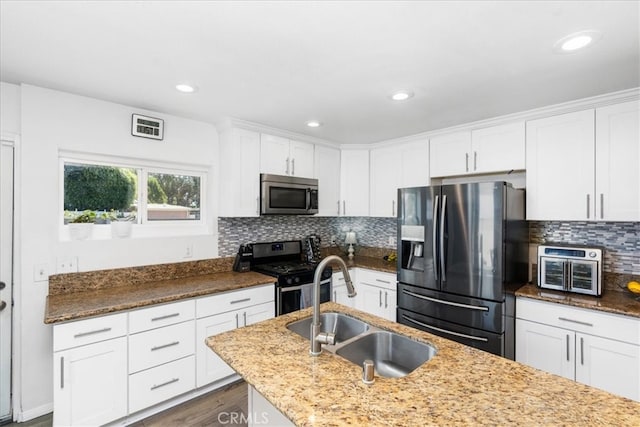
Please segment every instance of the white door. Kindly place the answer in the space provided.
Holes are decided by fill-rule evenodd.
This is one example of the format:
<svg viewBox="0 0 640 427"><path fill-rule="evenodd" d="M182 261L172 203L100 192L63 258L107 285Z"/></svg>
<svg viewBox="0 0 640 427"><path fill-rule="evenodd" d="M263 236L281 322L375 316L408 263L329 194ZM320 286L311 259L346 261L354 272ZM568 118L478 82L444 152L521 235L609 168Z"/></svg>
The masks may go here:
<svg viewBox="0 0 640 427"><path fill-rule="evenodd" d="M369 216L369 187L370 183L369 168L369 150L342 150L341 155L341 180L342 216Z"/></svg>
<svg viewBox="0 0 640 427"><path fill-rule="evenodd" d="M640 346L585 334L576 334L576 381L640 402Z"/></svg>
<svg viewBox="0 0 640 427"><path fill-rule="evenodd" d="M550 373L562 376L571 380L575 380L575 332L529 321L516 319L516 361Z"/></svg>
<svg viewBox="0 0 640 427"><path fill-rule="evenodd" d="M315 147L314 160L314 172L315 176L318 180L319 190L318 199L319 197L319 207L318 216L340 216L340 150L334 148L318 145Z"/></svg>
<svg viewBox="0 0 640 427"><path fill-rule="evenodd" d="M314 174L314 144L291 140L290 143L290 174L298 177L313 178Z"/></svg>
<svg viewBox="0 0 640 427"><path fill-rule="evenodd" d="M291 175L291 159L289 154L290 144L289 139L266 134L261 134L260 139L260 172L264 173L280 175Z"/></svg>
<svg viewBox="0 0 640 427"><path fill-rule="evenodd" d="M397 191L399 187L399 181L401 165L401 153L394 147L384 147L370 150L370 184L371 188L370 197L370 215L376 217L395 217L397 210Z"/></svg>
<svg viewBox="0 0 640 427"><path fill-rule="evenodd" d="M470 153L470 169L475 173L486 173L515 170L525 170L525 126L524 122L517 122L503 125L480 129L472 131L472 153Z"/></svg>
<svg viewBox="0 0 640 427"><path fill-rule="evenodd" d="M205 338L235 329L242 325L239 311L233 311L200 319L196 321L196 386L201 387L212 382L222 379L233 374L234 370L228 365L215 353L205 344Z"/></svg>
<svg viewBox="0 0 640 427"><path fill-rule="evenodd" d="M243 326L247 326L275 317L275 302L269 302L249 307L242 311L242 316Z"/></svg>
<svg viewBox="0 0 640 427"><path fill-rule="evenodd" d="M11 370L12 296L12 269L13 241L12 237L13 223L13 146L7 141L2 140L0 155L0 203L1 207L0 212L0 335L0 422L11 418Z"/></svg>
<svg viewBox="0 0 640 427"><path fill-rule="evenodd" d="M467 174L471 171L470 164L469 152L471 145L471 131L464 131L433 137L430 141L430 150L429 154L430 168L430 177L436 177L451 176Z"/></svg>

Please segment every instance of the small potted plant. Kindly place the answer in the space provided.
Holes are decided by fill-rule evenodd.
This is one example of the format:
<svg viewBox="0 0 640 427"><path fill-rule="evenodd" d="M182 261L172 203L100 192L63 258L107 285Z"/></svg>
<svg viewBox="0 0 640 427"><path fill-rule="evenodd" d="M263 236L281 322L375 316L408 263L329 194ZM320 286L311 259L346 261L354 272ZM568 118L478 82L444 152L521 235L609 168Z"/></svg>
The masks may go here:
<svg viewBox="0 0 640 427"><path fill-rule="evenodd" d="M98 213L96 217L96 224L109 224L112 222L117 220L117 215L115 211L111 209L108 213L105 209L105 211Z"/></svg>
<svg viewBox="0 0 640 427"><path fill-rule="evenodd" d="M69 228L70 238L73 240L84 240L90 237L92 233L94 224L96 219L96 212L89 210L85 210L77 215L69 221Z"/></svg>
<svg viewBox="0 0 640 427"><path fill-rule="evenodd" d="M126 238L131 236L132 230L132 225L136 219L135 213L131 213L130 215L126 216L122 213L118 213L114 215L115 219L111 221L111 228L112 238Z"/></svg>

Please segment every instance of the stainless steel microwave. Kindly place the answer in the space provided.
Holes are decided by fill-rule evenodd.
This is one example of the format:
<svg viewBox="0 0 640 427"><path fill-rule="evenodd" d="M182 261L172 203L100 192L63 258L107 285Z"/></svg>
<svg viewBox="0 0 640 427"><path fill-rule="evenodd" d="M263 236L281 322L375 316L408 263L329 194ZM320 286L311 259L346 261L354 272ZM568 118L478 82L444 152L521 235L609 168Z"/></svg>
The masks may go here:
<svg viewBox="0 0 640 427"><path fill-rule="evenodd" d="M261 174L260 179L261 215L311 215L318 213L318 180L314 179L268 174Z"/></svg>
<svg viewBox="0 0 640 427"><path fill-rule="evenodd" d="M601 248L584 247L551 246L541 245L538 249L538 287L597 296L602 295L602 264L603 260Z"/></svg>

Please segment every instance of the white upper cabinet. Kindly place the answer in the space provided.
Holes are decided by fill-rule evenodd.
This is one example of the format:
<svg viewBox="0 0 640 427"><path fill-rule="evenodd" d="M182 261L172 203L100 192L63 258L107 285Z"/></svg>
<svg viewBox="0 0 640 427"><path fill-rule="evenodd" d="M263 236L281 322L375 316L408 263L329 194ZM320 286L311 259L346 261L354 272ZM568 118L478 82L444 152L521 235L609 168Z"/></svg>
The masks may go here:
<svg viewBox="0 0 640 427"><path fill-rule="evenodd" d="M436 177L462 175L469 172L469 151L471 144L471 131L463 131L434 137L430 141L429 161L430 167L430 177Z"/></svg>
<svg viewBox="0 0 640 427"><path fill-rule="evenodd" d="M638 169L640 158L639 108L638 101L630 102L555 116L527 122L527 220L575 220L640 221L640 176Z"/></svg>
<svg viewBox="0 0 640 427"><path fill-rule="evenodd" d="M508 124L473 130L471 135L472 141L472 149L469 158L469 169L474 173L486 173L516 170L525 170L525 126L524 122L517 122Z"/></svg>
<svg viewBox="0 0 640 427"><path fill-rule="evenodd" d="M429 184L428 163L428 141L420 141L376 148L370 151L370 180L371 184L370 205L370 215L376 217L395 217L397 213L397 192L398 188L418 186L424 186Z"/></svg>
<svg viewBox="0 0 640 427"><path fill-rule="evenodd" d="M220 191L219 216L224 217L244 217L259 216L259 181L260 159L260 133L237 128L233 128L222 132L220 140Z"/></svg>
<svg viewBox="0 0 640 427"><path fill-rule="evenodd" d="M343 149L341 152L341 180L340 184L341 188L341 216L369 216L369 150L363 149Z"/></svg>
<svg viewBox="0 0 640 427"><path fill-rule="evenodd" d="M596 219L615 221L640 221L640 102L633 101L596 109L596 162L595 215Z"/></svg>
<svg viewBox="0 0 640 427"><path fill-rule="evenodd" d="M261 134L260 139L260 172L263 173L313 178L314 156L314 144L290 140L286 138L265 134Z"/></svg>
<svg viewBox="0 0 640 427"><path fill-rule="evenodd" d="M500 172L515 170L523 170L525 166L525 127L524 122L518 122L469 131L462 131L432 138L430 142L430 165L431 177L439 177Z"/></svg>
<svg viewBox="0 0 640 427"><path fill-rule="evenodd" d="M319 145L315 145L314 164L315 178L318 179L319 191L318 195L319 199L319 203L318 216L338 216L340 213L340 149Z"/></svg>

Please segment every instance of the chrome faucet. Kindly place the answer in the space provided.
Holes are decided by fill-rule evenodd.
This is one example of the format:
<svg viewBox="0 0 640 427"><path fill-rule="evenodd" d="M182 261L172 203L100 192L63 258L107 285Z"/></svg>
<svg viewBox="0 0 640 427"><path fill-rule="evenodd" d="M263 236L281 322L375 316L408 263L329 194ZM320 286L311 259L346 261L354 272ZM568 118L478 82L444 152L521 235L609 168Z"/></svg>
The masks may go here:
<svg viewBox="0 0 640 427"><path fill-rule="evenodd" d="M328 332L320 332L321 325L320 316L320 283L322 273L328 264L333 262L337 263L344 276L349 298L356 297L356 292L350 277L346 263L339 257L335 255L331 255L324 258L315 269L313 288L313 320L311 325L310 344L310 355L317 356L321 354L322 350L321 344L326 344L335 345L335 334Z"/></svg>

